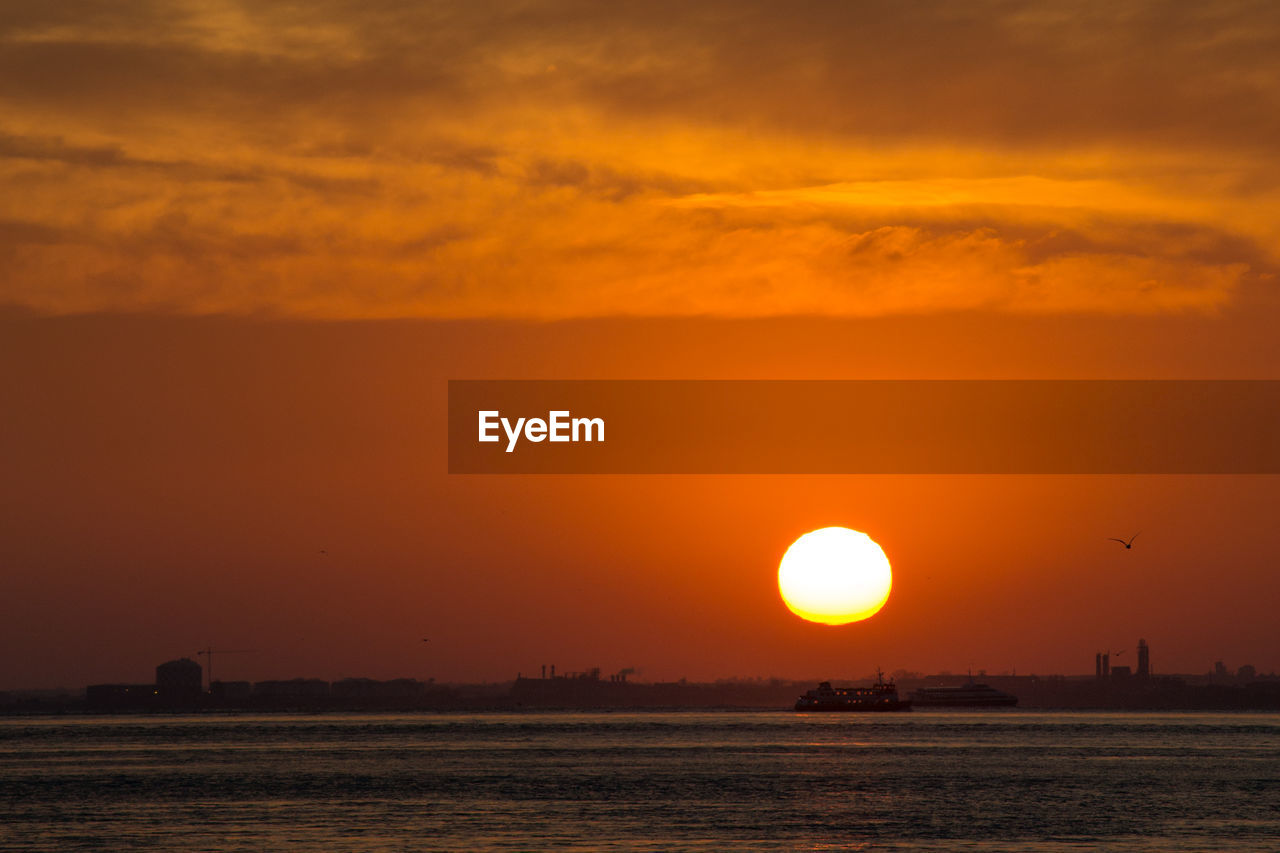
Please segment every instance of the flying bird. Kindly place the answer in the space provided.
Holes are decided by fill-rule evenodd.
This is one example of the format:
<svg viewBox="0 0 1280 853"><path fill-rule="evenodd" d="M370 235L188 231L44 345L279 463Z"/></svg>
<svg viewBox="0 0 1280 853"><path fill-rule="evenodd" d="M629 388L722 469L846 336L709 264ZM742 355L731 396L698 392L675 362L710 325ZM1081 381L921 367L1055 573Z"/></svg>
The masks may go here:
<svg viewBox="0 0 1280 853"><path fill-rule="evenodd" d="M1132 543L1136 538L1140 534L1135 534L1127 541L1121 539L1113 537L1109 537L1109 541L1114 541L1118 542L1123 545L1127 549L1132 549Z"/></svg>

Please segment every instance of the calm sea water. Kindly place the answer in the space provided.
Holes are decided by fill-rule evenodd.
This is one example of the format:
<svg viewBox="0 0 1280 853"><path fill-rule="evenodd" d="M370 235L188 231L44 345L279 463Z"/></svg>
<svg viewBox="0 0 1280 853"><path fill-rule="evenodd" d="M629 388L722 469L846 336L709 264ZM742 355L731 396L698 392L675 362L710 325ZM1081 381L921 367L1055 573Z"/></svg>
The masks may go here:
<svg viewBox="0 0 1280 853"><path fill-rule="evenodd" d="M1072 714L1017 712L805 716L787 713L530 713L515 715L140 716L0 719L0 849L27 851L154 849L167 851L656 850L1106 850L1129 851L1280 850L1280 715L1152 714Z"/></svg>

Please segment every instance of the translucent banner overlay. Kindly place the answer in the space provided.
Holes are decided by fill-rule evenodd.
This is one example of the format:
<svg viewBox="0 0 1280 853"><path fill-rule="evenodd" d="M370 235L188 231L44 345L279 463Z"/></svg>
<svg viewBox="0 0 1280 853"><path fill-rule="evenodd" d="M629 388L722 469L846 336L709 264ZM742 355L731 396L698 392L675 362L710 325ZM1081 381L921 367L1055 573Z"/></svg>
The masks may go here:
<svg viewBox="0 0 1280 853"><path fill-rule="evenodd" d="M462 474L1280 474L1280 381L518 381L454 380L449 382L449 472Z"/></svg>

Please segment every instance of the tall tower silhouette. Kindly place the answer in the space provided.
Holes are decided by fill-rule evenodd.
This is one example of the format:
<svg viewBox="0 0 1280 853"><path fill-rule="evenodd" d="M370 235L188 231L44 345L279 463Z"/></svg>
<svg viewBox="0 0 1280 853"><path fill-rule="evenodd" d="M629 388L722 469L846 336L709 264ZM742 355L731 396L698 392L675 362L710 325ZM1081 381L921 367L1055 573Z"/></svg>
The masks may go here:
<svg viewBox="0 0 1280 853"><path fill-rule="evenodd" d="M1137 652L1138 656L1137 669L1137 677L1150 677L1149 648L1145 639L1138 640L1138 648Z"/></svg>

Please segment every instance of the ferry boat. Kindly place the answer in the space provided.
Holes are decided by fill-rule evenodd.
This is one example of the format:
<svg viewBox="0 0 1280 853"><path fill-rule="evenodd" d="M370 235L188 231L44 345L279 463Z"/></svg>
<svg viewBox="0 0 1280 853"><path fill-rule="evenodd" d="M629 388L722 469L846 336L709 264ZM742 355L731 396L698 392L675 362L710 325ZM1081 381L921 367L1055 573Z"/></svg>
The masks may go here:
<svg viewBox="0 0 1280 853"><path fill-rule="evenodd" d="M1019 697L984 684L976 683L971 679L962 686L942 687L923 687L909 693L910 701L919 706L948 707L1009 707L1016 706Z"/></svg>
<svg viewBox="0 0 1280 853"><path fill-rule="evenodd" d="M817 688L808 691L797 700L793 709L798 712L874 712L905 711L910 709L911 701L899 699L895 683L883 681L881 673L877 672L877 682L869 687L834 688L830 682L821 682Z"/></svg>

